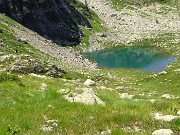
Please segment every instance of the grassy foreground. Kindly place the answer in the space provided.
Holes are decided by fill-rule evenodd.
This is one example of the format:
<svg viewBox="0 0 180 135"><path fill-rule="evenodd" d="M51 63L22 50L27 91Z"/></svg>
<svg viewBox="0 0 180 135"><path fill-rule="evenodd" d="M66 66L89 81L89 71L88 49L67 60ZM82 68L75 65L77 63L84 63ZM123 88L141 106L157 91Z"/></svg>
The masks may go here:
<svg viewBox="0 0 180 135"><path fill-rule="evenodd" d="M56 135L72 135L91 134L89 135L99 134L103 131L111 130L111 135L150 135L155 130L163 128L170 128L174 133L176 135L180 135L180 119L175 119L170 122L155 120L152 115L153 113L160 112L165 115L177 115L177 111L180 110L180 99L168 99L161 97L164 94L168 94L180 97L179 87L180 88L180 62L180 42L170 43L170 41L180 37L180 33L173 34L169 33L158 36L161 38L153 39L146 39L133 43L136 45L145 45L150 44L155 46L159 46L165 49L178 59L166 69L167 74L141 72L133 70L121 69L103 69L95 71L84 71L80 73L76 72L69 72L62 78L43 78L33 77L26 74L10 74L5 71L1 71L0 76L0 134L4 135L5 134L10 135L14 134L39 135L53 134ZM37 59L42 59L46 61L53 61L52 58L34 49L28 44L21 43L12 35L15 33L0 21L0 48L0 52L7 54L16 54L15 50L18 46L19 54L27 54ZM83 82L88 78L90 78L96 82L98 86L90 86L97 94L100 99L105 102L106 106L94 105L86 105L79 103L68 103L58 91L64 89L76 90L86 87ZM46 132L42 131L42 126L46 124L48 120L57 120L57 126L53 132ZM126 93L134 95L134 99L121 99L119 94ZM12 62L11 59L0 63L0 71L10 62ZM41 84L43 83L47 84L47 88L44 91L40 91ZM150 102L153 98L155 102Z"/></svg>

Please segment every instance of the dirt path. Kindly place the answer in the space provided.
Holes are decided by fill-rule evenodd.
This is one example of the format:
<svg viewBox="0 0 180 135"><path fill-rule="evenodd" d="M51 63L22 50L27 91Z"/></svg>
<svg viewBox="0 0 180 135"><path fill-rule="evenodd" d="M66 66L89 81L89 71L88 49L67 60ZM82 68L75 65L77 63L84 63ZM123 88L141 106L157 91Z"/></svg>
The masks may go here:
<svg viewBox="0 0 180 135"><path fill-rule="evenodd" d="M133 41L139 39L155 37L160 34L169 33L174 33L179 31L180 29L180 17L175 8L168 6L162 5L158 5L158 4L147 7L139 8L131 6L126 7L120 11L116 11L107 0L87 0L88 4L89 7L94 10L105 23L105 26L110 30L104 34L107 35L103 37L98 35L94 36L92 36L91 41L91 45L89 49L89 51L104 48L95 41L101 41L101 44L105 42L109 42L113 43L118 44L118 43L129 44ZM84 0L80 1L84 2Z"/></svg>

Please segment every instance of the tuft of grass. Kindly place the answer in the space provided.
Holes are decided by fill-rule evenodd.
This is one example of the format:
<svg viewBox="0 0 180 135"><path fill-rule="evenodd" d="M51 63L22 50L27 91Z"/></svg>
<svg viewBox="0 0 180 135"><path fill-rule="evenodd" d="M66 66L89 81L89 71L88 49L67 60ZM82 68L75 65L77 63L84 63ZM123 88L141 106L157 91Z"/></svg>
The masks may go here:
<svg viewBox="0 0 180 135"><path fill-rule="evenodd" d="M16 82L20 82L21 81L19 77L16 75L4 73L0 73L0 82L12 81Z"/></svg>

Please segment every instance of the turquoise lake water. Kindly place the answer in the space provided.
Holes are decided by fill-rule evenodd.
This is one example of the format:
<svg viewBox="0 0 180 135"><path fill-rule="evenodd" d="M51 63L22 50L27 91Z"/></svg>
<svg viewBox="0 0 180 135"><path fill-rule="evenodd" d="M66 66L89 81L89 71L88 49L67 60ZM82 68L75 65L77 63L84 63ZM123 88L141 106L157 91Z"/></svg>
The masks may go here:
<svg viewBox="0 0 180 135"><path fill-rule="evenodd" d="M169 64L175 61L176 59L164 50L159 48L157 48L150 46L141 46L139 47L131 47L121 48L117 48L110 50L103 50L92 52L86 52L85 54L90 60L95 61L98 65L99 67L112 68L126 68L135 69L143 71L154 72L160 72L165 70Z"/></svg>

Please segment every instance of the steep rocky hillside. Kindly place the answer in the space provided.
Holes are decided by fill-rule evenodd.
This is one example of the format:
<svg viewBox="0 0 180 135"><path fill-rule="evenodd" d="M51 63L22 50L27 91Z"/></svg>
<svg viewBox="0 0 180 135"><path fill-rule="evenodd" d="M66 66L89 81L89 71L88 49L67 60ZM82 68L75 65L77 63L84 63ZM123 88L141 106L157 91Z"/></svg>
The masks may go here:
<svg viewBox="0 0 180 135"><path fill-rule="evenodd" d="M79 26L77 25L82 25L84 26L91 27L87 19L71 5L74 1L60 0L23 0L25 1L17 0L0 0L0 12L4 13L9 16L16 20L18 22L48 39L50 39L57 43L61 45L77 45L81 41L83 34Z"/></svg>

